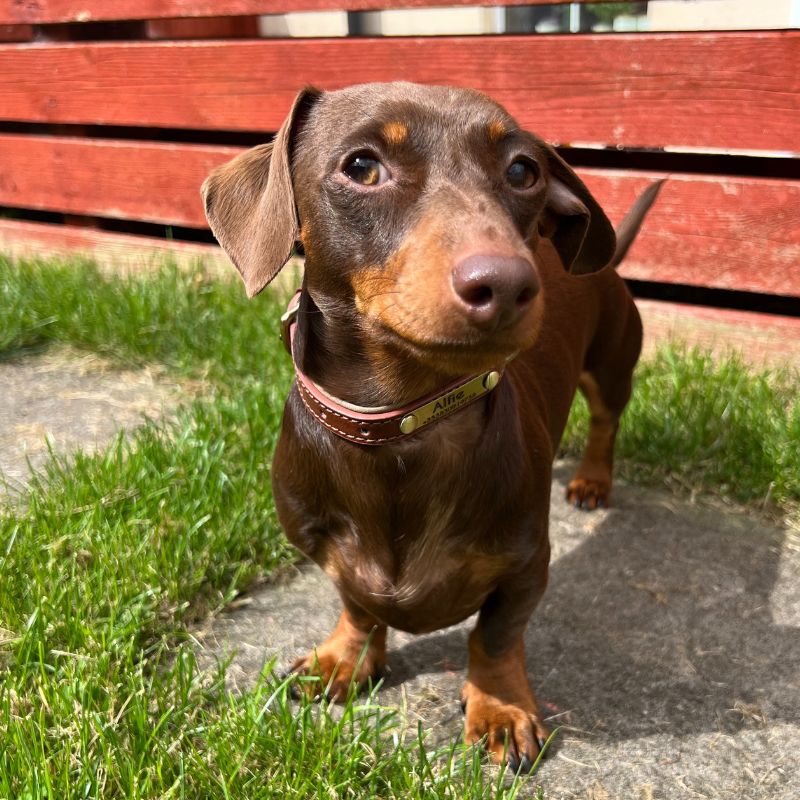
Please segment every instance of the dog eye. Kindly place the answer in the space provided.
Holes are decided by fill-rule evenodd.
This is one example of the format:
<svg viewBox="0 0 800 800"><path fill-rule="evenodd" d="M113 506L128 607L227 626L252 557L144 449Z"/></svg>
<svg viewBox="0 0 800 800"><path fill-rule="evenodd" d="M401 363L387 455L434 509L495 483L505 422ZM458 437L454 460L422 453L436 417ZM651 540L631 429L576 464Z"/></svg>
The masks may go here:
<svg viewBox="0 0 800 800"><path fill-rule="evenodd" d="M538 172L532 163L523 159L517 159L508 167L506 175L509 184L516 189L527 189L532 187L536 182L538 178Z"/></svg>
<svg viewBox="0 0 800 800"><path fill-rule="evenodd" d="M366 186L376 186L385 183L390 177L388 170L381 162L376 159L365 155L353 157L345 166L343 170L344 174L351 180L356 183Z"/></svg>

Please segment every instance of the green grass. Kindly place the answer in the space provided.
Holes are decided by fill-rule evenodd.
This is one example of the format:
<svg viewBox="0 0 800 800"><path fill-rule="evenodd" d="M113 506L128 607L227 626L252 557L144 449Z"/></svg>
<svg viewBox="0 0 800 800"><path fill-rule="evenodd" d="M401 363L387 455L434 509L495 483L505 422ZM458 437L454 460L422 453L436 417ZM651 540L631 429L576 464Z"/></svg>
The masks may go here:
<svg viewBox="0 0 800 800"><path fill-rule="evenodd" d="M280 408L279 387L267 392L263 386L244 388L234 400L198 401L169 424L144 426L128 440L121 438L100 457L80 456L69 466L54 460L47 475L32 485L25 511L10 509L0 519L0 619L6 641L0 652L5 673L0 689L0 797L297 797L331 797L349 783L356 797L512 797L515 790L494 786L483 774L475 755L452 750L443 757L427 756L424 743L412 736L406 747L396 748L390 735L406 737L395 712L351 702L338 722L304 701L297 708L288 701L286 687L267 674L255 689L237 698L222 691L222 673L210 677L197 671L185 625L209 609L220 607L262 570L267 572L291 558L276 525L269 492L268 465Z"/></svg>
<svg viewBox="0 0 800 800"><path fill-rule="evenodd" d="M617 473L638 483L667 484L683 495L712 494L728 500L778 512L796 508L800 500L800 376L795 369L753 369L735 355L715 359L709 353L679 345L667 345L639 365L633 395L623 417L616 447ZM576 401L563 444L565 452L578 456L583 444L588 416L584 401Z"/></svg>
<svg viewBox="0 0 800 800"><path fill-rule="evenodd" d="M288 375L289 367L279 347L276 320L283 311L274 293L267 292L249 302L239 282L210 279L199 269L188 273L168 264L154 274L145 273L113 278L104 275L92 261L79 260L42 262L9 260L0 255L0 357L13 357L32 349L60 343L106 355L122 365L163 364L180 373L206 375L220 383L241 379L264 379L264 368Z"/></svg>
<svg viewBox="0 0 800 800"><path fill-rule="evenodd" d="M223 671L200 676L188 646L164 659L164 648L147 651L144 658L128 649L94 660L80 654L53 653L33 670L25 686L18 681L0 696L0 726L4 747L0 755L0 796L11 798L65 798L78 797L165 798L169 797L282 798L513 798L520 783L500 776L491 781L484 775L479 752L454 746L429 752L421 733L407 734L396 710L381 707L374 698L352 699L336 714L305 700L292 702L286 684L270 674L262 677L253 689L240 696L225 691ZM20 697L19 687L31 693Z"/></svg>
<svg viewBox="0 0 800 800"><path fill-rule="evenodd" d="M200 672L194 660L189 625L225 604L252 581L288 564L293 557L278 529L269 489L270 460L291 369L275 334L281 303L269 294L246 302L241 285L167 267L149 276L108 278L86 262L14 263L0 258L0 358L11 358L55 344L97 352L119 365L159 364L178 376L203 378L207 392L168 421L151 422L97 455L77 455L67 463L54 457L46 473L33 481L23 501L0 510L0 798L188 798L335 797L392 798L513 798L520 788L481 768L479 753L458 747L436 753L420 733L408 732L396 709L382 709L374 699L351 700L340 716L303 701L290 702L286 685L267 671L253 690L235 696L224 690L224 672ZM759 506L768 495L780 510L800 503L800 408L797 373L754 372L735 360L715 361L703 354L671 346L639 367L636 391L619 436L619 470L639 480L671 485L680 491L706 491ZM577 404L564 446L575 453L582 443L585 412Z"/></svg>

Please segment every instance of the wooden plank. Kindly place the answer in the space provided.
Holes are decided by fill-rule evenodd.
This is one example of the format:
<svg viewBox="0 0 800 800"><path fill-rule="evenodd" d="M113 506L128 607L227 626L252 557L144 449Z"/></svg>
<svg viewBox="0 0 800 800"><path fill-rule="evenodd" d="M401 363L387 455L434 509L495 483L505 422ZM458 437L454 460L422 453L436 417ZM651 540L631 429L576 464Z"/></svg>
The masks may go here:
<svg viewBox="0 0 800 800"><path fill-rule="evenodd" d="M0 135L0 205L199 227L206 226L199 191L201 183L214 166L229 159L240 151L236 148L102 140L84 140L79 138Z"/></svg>
<svg viewBox="0 0 800 800"><path fill-rule="evenodd" d="M452 7L475 5L477 0L38 0L34 2L21 2L17 0L0 0L0 24L29 23L35 24L113 20L269 14L297 11L358 10L373 10L397 8ZM503 0L502 5L550 5L555 0ZM595 2L606 2L610 0L577 0L582 3ZM488 0L484 5L498 4Z"/></svg>
<svg viewBox="0 0 800 800"><path fill-rule="evenodd" d="M239 281L239 274L219 246L95 230L58 224L38 223L0 218L0 251L15 258L31 257L42 258L85 256L92 259L105 271L111 273L138 273L163 267L165 262L173 263L182 268L201 268L209 277ZM293 256L267 290L287 300L302 283L302 259ZM276 319L275 328L277 335L278 323Z"/></svg>
<svg viewBox="0 0 800 800"><path fill-rule="evenodd" d="M800 296L800 181L671 174L622 268L622 275L635 279ZM2 135L0 143L0 205L205 228L198 188L210 170L240 152L240 148L72 138ZM618 223L637 195L659 174L591 169L579 171L614 223Z"/></svg>
<svg viewBox="0 0 800 800"><path fill-rule="evenodd" d="M236 274L229 261L218 246L109 232L87 228L0 218L0 251L13 257L49 257L63 255L87 255L110 269L130 269L138 271L158 267L168 258L182 265L201 263L218 274L228 276Z"/></svg>
<svg viewBox="0 0 800 800"><path fill-rule="evenodd" d="M276 130L299 88L309 83L330 89L365 81L407 79L428 83L450 83L483 89L507 106L523 125L534 129L550 141L636 147L730 148L739 151L775 151L800 154L800 30L735 33L416 38L211 42L62 44L30 46L0 46L0 119L36 122L132 125L209 129Z"/></svg>
<svg viewBox="0 0 800 800"><path fill-rule="evenodd" d="M650 300L637 300L636 303L641 313L645 332L645 355L651 354L664 341L675 341L709 350L719 356L736 353L745 361L757 366L790 365L800 369L800 318L662 302Z"/></svg>
<svg viewBox="0 0 800 800"><path fill-rule="evenodd" d="M659 175L631 171L581 170L582 177L616 224L644 188L657 177L669 178L620 270L625 277L642 280L705 286L726 289L800 296L800 182L725 176L707 176L679 174Z"/></svg>

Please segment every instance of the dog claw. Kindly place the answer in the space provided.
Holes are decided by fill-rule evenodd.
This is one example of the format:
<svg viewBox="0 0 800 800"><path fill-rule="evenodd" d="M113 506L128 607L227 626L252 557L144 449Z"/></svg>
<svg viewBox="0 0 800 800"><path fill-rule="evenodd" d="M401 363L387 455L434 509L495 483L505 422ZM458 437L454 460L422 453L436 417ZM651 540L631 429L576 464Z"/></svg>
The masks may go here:
<svg viewBox="0 0 800 800"><path fill-rule="evenodd" d="M533 768L533 763L527 755L522 757L520 764L519 770L522 774L526 774L530 773Z"/></svg>
<svg viewBox="0 0 800 800"><path fill-rule="evenodd" d="M568 502L577 509L584 509L590 511L600 508L607 508L609 504L608 499L609 485L604 483L589 481L575 478L570 484L567 489L566 496Z"/></svg>
<svg viewBox="0 0 800 800"><path fill-rule="evenodd" d="M298 674L293 668L286 668L277 675L279 681L283 682ZM291 699L296 700L300 700L300 691L295 680L288 687L288 692Z"/></svg>

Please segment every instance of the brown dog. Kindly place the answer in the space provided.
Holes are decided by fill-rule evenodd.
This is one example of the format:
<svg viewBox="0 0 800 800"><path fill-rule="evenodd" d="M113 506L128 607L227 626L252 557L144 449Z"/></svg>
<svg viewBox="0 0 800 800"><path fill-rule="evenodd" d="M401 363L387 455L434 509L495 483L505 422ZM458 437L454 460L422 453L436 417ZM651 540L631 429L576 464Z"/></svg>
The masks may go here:
<svg viewBox="0 0 800 800"><path fill-rule="evenodd" d="M277 275L299 237L306 252L305 274L291 344L299 377L288 398L273 467L274 499L288 538L327 572L340 592L344 609L331 637L294 666L295 671L319 675L333 698L343 699L352 681L363 683L385 666L387 625L415 633L440 629L481 611L469 639L469 668L464 690L467 741L486 739L494 758L528 770L549 734L525 671L523 632L548 580L548 519L551 467L577 386L585 392L591 412L588 447L567 493L569 501L589 508L608 503L615 432L631 390L631 374L641 347L641 323L629 293L612 267L622 258L657 190L643 195L622 225L619 245L610 223L588 190L552 148L518 126L501 106L473 90L398 84L356 86L330 93L302 90L273 144L256 147L214 171L203 186L207 216L218 240L237 266L252 297Z"/></svg>

